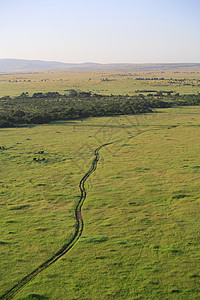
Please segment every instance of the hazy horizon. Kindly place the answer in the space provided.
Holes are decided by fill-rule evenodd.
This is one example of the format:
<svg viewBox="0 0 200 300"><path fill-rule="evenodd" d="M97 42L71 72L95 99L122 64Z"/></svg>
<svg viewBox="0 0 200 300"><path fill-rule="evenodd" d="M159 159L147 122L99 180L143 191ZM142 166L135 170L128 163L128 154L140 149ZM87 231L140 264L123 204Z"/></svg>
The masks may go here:
<svg viewBox="0 0 200 300"><path fill-rule="evenodd" d="M0 24L1 38L3 42L0 49L0 58L9 59L21 59L51 61L69 63L97 63L102 64L125 63L129 64L168 63L200 63L200 41L199 37L200 23L199 15L200 7L200 2L196 0L187 1L176 0L162 1L154 0L150 1L144 0L139 1L133 0L109 0L105 1L79 0L70 1L58 0L29 1L21 0L17 1L7 0L0 4L1 13Z"/></svg>
<svg viewBox="0 0 200 300"><path fill-rule="evenodd" d="M111 62L101 63L97 61L90 61L74 62L70 62L54 60L36 59L32 58L28 59L20 58L7 57L3 58L0 57L0 60L14 60L35 61L48 62L52 62L68 64L142 64L146 65L151 64L200 64L200 62L189 62L191 63L185 62L132 62Z"/></svg>
<svg viewBox="0 0 200 300"><path fill-rule="evenodd" d="M54 60L36 59L32 58L34 59L15 58L11 57L3 58L0 57L0 60L20 60L35 61L48 62L52 62L68 64L137 64L141 65L156 64L200 64L200 60L199 62L164 62L129 62L112 62L101 63L96 61L92 61L88 62L87 61L77 62L70 62Z"/></svg>

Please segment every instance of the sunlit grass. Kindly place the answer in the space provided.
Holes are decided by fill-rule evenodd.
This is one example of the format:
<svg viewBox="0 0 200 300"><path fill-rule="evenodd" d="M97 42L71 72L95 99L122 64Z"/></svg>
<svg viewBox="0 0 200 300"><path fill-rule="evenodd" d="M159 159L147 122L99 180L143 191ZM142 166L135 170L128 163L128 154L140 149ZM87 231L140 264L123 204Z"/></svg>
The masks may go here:
<svg viewBox="0 0 200 300"><path fill-rule="evenodd" d="M199 152L199 120L200 108L189 108L166 109L160 110L156 113L137 116L125 116L101 118L90 118L83 121L61 122L28 128L12 129L4 129L0 131L1 143L5 148L1 153L1 223L2 233L1 238L2 292L12 287L15 283L58 250L73 233L75 224L73 211L79 195L78 185L81 178L89 169L93 158L93 150L102 144L113 141L118 141L100 150L100 160L96 171L87 182L87 197L83 207L84 229L82 237L67 255L39 275L18 294L15 299L30 299L35 294L51 299L196 299L200 298L199 283L200 272L199 265L200 257L198 235L199 225L199 185L200 175ZM35 156L39 161L34 161Z"/></svg>
<svg viewBox="0 0 200 300"><path fill-rule="evenodd" d="M105 95L116 94L125 94L136 95L142 93L146 90L167 91L174 91L175 93L186 94L194 94L199 92L200 81L199 80L199 74L187 72L183 73L114 73L106 73L102 72L90 73L72 73L68 72L54 73L49 72L47 73L17 74L12 74L0 75L0 98L7 95L12 96L17 96L24 92L27 92L31 95L36 92L55 92L66 93L66 90L71 89L86 91L90 91L94 93L107 94ZM166 80L136 80L136 78L156 78L160 79L163 78ZM107 77L108 81L102 81L102 79L106 79ZM184 79L186 81L176 81Z"/></svg>

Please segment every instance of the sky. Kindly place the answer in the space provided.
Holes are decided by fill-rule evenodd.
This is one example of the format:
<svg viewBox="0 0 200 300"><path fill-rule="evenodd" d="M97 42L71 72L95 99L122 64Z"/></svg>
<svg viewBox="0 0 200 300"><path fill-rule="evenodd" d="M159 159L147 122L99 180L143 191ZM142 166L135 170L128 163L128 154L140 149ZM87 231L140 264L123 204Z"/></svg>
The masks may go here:
<svg viewBox="0 0 200 300"><path fill-rule="evenodd" d="M200 0L33 0L0 0L0 58L10 58L55 61L70 63L94 62L99 63L200 63Z"/></svg>

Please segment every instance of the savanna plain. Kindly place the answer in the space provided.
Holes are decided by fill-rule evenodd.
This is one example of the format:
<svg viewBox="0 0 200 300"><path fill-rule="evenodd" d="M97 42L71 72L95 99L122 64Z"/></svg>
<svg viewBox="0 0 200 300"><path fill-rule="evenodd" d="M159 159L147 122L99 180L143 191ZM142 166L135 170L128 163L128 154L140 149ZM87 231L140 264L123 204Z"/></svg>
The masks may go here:
<svg viewBox="0 0 200 300"><path fill-rule="evenodd" d="M0 292L2 296L28 274L51 257L68 241L72 239L76 228L75 209L80 197L79 183L81 179L91 167L95 149L107 143L99 152L100 157L95 171L86 182L87 196L82 208L84 224L83 234L71 250L27 284L15 295L13 299L200 299L199 201L200 197L199 183L200 179L200 106L176 106L169 108L157 108L151 113L88 118L76 120L60 121L43 124L0 129L0 154L1 234L0 238L1 276ZM106 94L131 94L148 93L154 91L172 91L182 94L198 94L200 81L199 73L175 73L153 74L110 74L56 73L0 75L0 90L1 96L9 95L16 96L23 92L30 93L52 91L64 92L67 88Z"/></svg>

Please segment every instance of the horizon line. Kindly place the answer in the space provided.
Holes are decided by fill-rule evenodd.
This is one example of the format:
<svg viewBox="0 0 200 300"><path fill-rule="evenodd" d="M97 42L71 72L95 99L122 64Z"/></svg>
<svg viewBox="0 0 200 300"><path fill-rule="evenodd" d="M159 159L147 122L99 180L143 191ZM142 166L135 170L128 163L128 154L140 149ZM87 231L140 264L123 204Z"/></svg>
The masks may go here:
<svg viewBox="0 0 200 300"><path fill-rule="evenodd" d="M17 58L0 58L0 60L15 60L34 61L51 62L66 64L96 64L103 65L120 64L141 64L139 65L146 64L200 64L200 62L106 62L108 63L90 61L76 62L66 62L57 60L53 60L35 59Z"/></svg>

